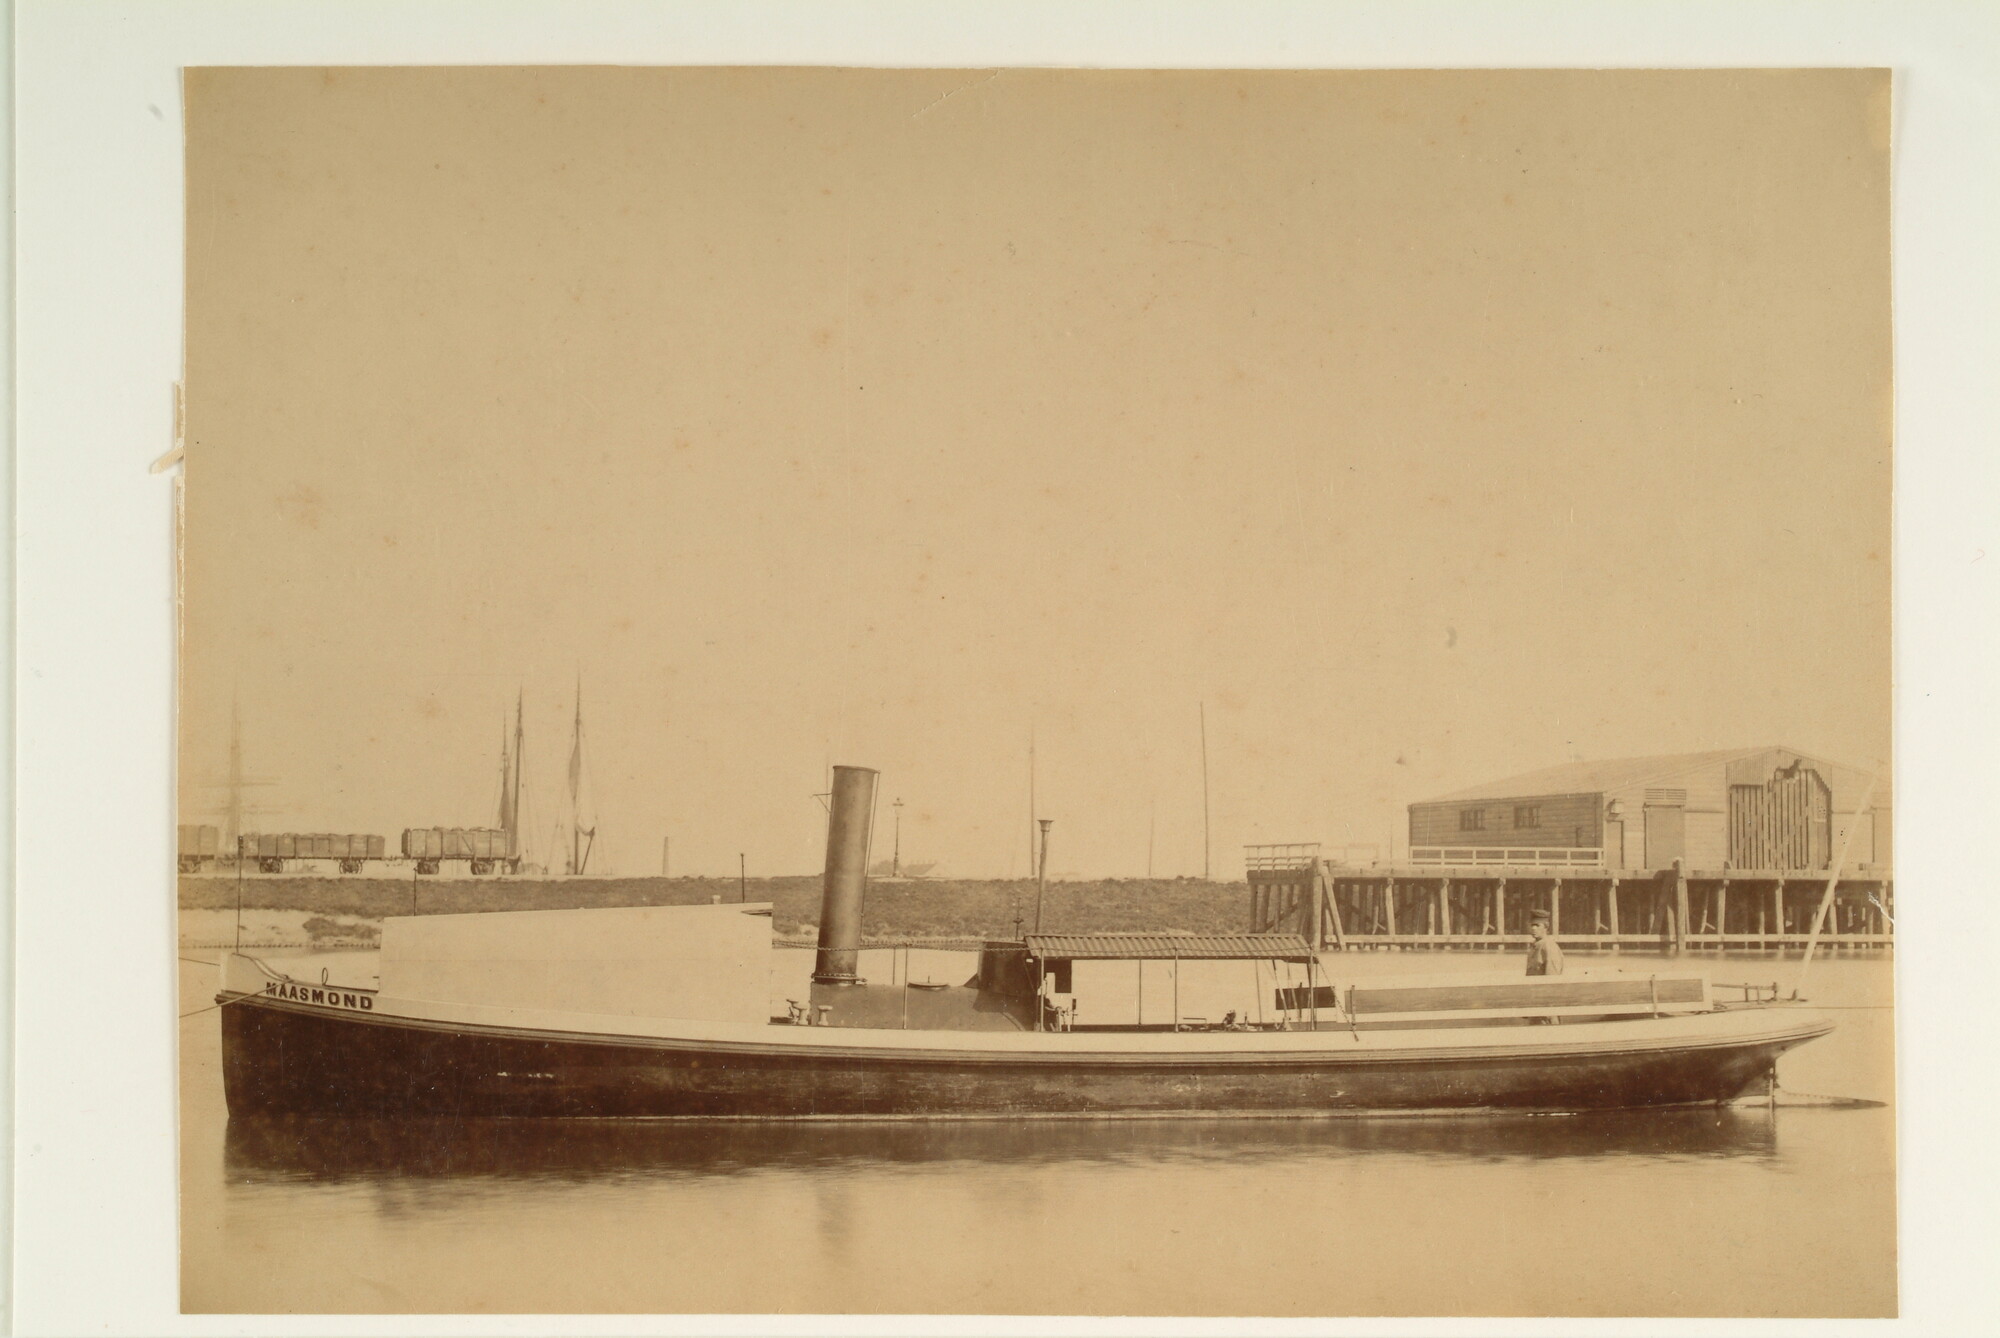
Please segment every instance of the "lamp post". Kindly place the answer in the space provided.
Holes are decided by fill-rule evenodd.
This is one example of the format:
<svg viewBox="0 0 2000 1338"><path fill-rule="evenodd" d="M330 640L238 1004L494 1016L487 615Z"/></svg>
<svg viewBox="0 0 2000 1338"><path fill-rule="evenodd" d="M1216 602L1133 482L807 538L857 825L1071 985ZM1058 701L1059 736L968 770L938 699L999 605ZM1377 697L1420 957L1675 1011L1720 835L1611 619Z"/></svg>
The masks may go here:
<svg viewBox="0 0 2000 1338"><path fill-rule="evenodd" d="M892 806L895 812L895 826L894 847L892 867L892 876L900 878L900 816L905 803L899 798L894 801Z"/></svg>
<svg viewBox="0 0 2000 1338"><path fill-rule="evenodd" d="M1038 819L1041 835L1039 854L1038 884L1034 923L1036 932L1040 933L1043 901L1046 888L1048 834L1053 819Z"/></svg>

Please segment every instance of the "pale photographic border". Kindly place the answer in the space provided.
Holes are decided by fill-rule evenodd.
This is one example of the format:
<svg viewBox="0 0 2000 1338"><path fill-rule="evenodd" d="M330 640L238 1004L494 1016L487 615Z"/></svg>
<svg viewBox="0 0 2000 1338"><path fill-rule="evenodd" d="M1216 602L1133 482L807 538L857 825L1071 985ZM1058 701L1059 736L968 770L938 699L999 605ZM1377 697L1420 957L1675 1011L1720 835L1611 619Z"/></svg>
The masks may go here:
<svg viewBox="0 0 2000 1338"><path fill-rule="evenodd" d="M171 390L180 362L180 67L225 64L833 64L956 67L1890 66L1896 73L1898 847L1902 1318L1888 1327L1930 1333L1978 1330L1991 1320L1995 1153L1980 1099L2000 1090L1982 1066L1992 1025L1977 993L2000 921L1976 852L2000 799L1989 765L1999 549L1995 331L2000 10L1975 4L1739 3L970 4L76 3L38 0L16 14L17 330L16 988L13 1326L21 1334L1112 1333L1618 1334L1883 1332L1882 1321L1424 1320L1229 1321L758 1317L182 1316L177 1312L171 866L172 482L146 467L170 447Z"/></svg>

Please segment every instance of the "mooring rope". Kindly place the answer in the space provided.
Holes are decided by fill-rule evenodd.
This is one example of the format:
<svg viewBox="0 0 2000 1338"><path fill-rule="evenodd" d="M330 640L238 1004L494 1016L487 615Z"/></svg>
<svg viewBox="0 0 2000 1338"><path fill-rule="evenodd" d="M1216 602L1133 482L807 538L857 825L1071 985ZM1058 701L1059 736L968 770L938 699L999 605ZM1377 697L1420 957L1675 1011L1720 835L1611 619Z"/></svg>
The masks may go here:
<svg viewBox="0 0 2000 1338"><path fill-rule="evenodd" d="M234 999L225 1000L177 1015L181 1019L185 1019L232 1004L242 1002L255 996L244 995Z"/></svg>

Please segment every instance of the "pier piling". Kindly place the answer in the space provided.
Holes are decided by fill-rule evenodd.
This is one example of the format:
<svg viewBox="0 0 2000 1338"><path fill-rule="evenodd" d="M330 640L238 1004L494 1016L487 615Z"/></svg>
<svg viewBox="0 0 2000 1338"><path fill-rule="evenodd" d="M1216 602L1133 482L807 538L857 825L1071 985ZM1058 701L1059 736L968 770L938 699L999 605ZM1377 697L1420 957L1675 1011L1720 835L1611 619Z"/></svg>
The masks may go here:
<svg viewBox="0 0 2000 1338"><path fill-rule="evenodd" d="M1806 947L1806 922L1786 913L1784 891L1805 876L1801 871L1681 868L1641 869L1389 865L1343 866L1314 856L1289 867L1254 867L1249 871L1249 908L1253 933L1293 927L1321 949L1381 947L1500 951L1524 945L1527 913L1547 908L1555 934L1565 947L1613 951L1632 948L1678 953L1718 950L1794 950ZM1861 870L1842 876L1820 927L1825 950L1891 947L1893 923L1886 911L1893 884L1887 870ZM1755 883L1770 890L1734 911L1730 892L1739 883ZM1630 919L1626 887L1635 882L1647 892L1639 922ZM1525 901L1508 893L1526 878L1535 893Z"/></svg>

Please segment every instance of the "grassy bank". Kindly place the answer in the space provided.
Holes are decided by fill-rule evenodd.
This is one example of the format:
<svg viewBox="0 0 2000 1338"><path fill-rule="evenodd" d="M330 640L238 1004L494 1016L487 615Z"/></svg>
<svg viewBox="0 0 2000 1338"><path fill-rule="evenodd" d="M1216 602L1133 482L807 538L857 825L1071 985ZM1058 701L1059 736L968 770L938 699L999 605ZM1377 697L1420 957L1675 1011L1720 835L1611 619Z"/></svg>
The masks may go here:
<svg viewBox="0 0 2000 1338"><path fill-rule="evenodd" d="M738 880L723 878L626 878L616 879L287 877L260 876L243 882L243 905L260 909L376 919L391 915L460 913L511 910L705 904L739 899ZM1049 932L1181 930L1193 932L1241 931L1247 924L1247 886L1188 879L1132 880L1051 882L1042 913L1042 928ZM863 928L868 937L1005 935L1012 931L1016 905L1029 926L1034 922L1035 885L1027 880L913 880L874 882L868 892ZM773 903L774 928L781 934L798 934L816 929L820 905L819 877L751 878L745 890L748 901ZM237 905L238 883L231 877L181 876L179 902L185 909L224 910Z"/></svg>

